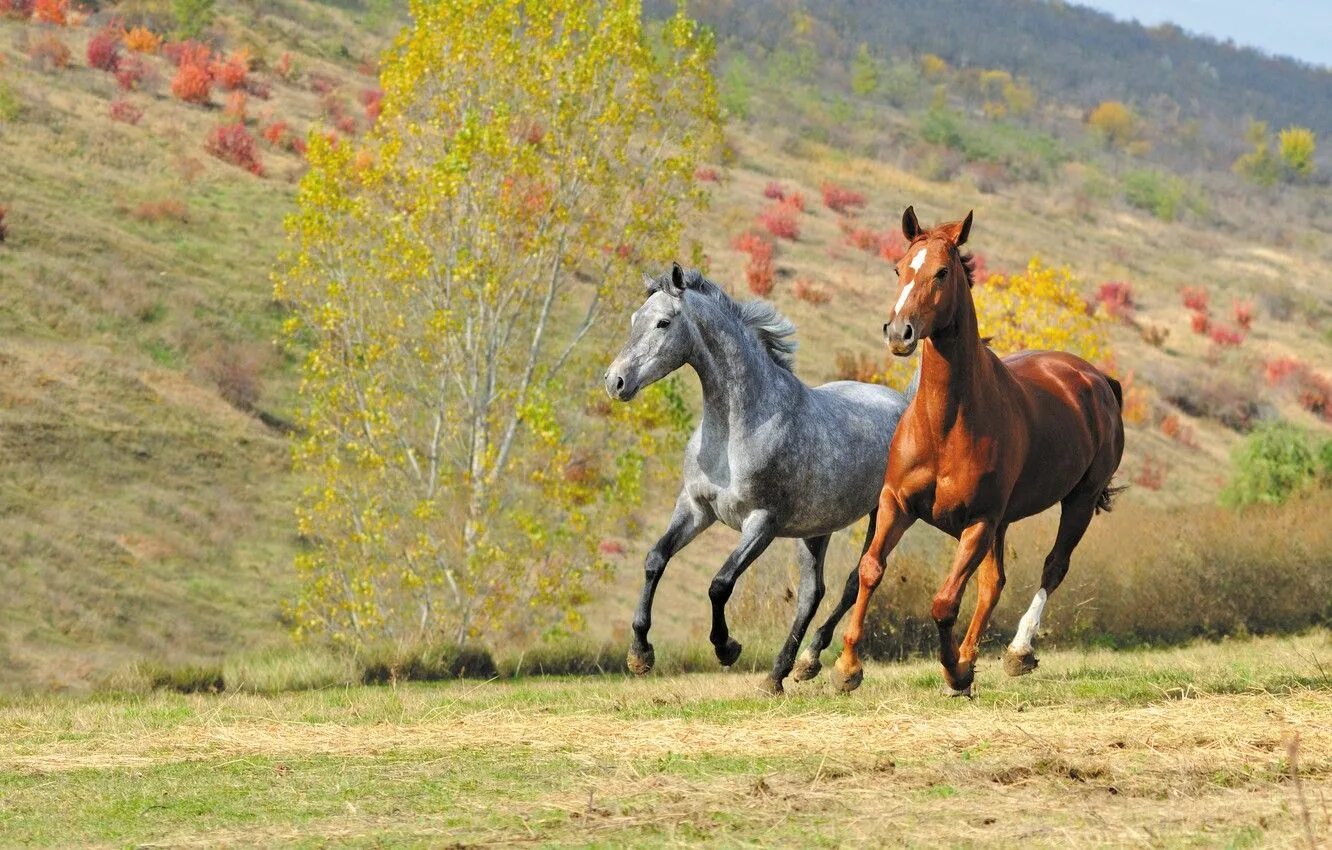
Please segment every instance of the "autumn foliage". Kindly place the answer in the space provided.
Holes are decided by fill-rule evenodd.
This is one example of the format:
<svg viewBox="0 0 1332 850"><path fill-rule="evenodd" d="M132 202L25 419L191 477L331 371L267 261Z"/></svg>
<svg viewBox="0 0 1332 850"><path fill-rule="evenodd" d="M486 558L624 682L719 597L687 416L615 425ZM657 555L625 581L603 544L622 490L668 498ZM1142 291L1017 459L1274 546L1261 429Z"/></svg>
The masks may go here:
<svg viewBox="0 0 1332 850"><path fill-rule="evenodd" d="M264 170L259 158L255 141L242 122L215 127L208 136L205 142L205 149L213 156L223 161L244 169L258 176L263 176Z"/></svg>
<svg viewBox="0 0 1332 850"><path fill-rule="evenodd" d="M124 99L116 99L110 104L109 113L111 120L136 126L142 118L144 113L143 109Z"/></svg>
<svg viewBox="0 0 1332 850"><path fill-rule="evenodd" d="M792 286L792 293L796 299L816 306L828 303L831 299L831 295L825 287L802 277Z"/></svg>
<svg viewBox="0 0 1332 850"><path fill-rule="evenodd" d="M101 28L91 36L87 44L86 55L88 65L92 68L114 74L120 64L121 36L120 26L114 22Z"/></svg>
<svg viewBox="0 0 1332 850"><path fill-rule="evenodd" d="M770 205L759 213L758 223L771 234L777 237L793 241L798 240L800 231L800 226L798 218L798 210L790 203L784 201Z"/></svg>
<svg viewBox="0 0 1332 850"><path fill-rule="evenodd" d="M821 188L822 197L825 207L841 215L849 215L863 208L868 203L864 194L830 183L824 183Z"/></svg>
<svg viewBox="0 0 1332 850"><path fill-rule="evenodd" d="M156 54L160 48L163 38L145 27L135 27L125 32L121 38L125 49L133 53Z"/></svg>
<svg viewBox="0 0 1332 850"><path fill-rule="evenodd" d="M1124 321L1129 321L1134 317L1135 309L1131 285L1122 281L1108 281L1101 284L1097 290L1096 301L1110 317Z"/></svg>

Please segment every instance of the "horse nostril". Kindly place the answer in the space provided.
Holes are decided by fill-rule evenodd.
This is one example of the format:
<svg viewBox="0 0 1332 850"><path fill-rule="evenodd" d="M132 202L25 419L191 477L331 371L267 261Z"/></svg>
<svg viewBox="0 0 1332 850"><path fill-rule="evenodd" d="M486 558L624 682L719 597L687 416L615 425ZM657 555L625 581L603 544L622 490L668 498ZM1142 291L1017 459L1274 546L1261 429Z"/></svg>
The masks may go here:
<svg viewBox="0 0 1332 850"><path fill-rule="evenodd" d="M903 333L903 340L907 342L912 340L914 332L911 323L906 323Z"/></svg>
<svg viewBox="0 0 1332 850"><path fill-rule="evenodd" d="M883 332L884 336L888 336L889 332L889 323L885 322L883 325Z"/></svg>
<svg viewBox="0 0 1332 850"><path fill-rule="evenodd" d="M615 389L618 391L622 390L624 386L624 381L623 377L617 377L615 384Z"/></svg>

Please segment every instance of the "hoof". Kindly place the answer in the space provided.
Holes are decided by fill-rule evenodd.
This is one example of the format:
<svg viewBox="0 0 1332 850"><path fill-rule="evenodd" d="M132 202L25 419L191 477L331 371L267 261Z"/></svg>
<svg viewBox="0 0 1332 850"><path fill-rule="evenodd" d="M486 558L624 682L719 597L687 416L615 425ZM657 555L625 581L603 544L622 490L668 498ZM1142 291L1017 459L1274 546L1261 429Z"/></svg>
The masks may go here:
<svg viewBox="0 0 1332 850"><path fill-rule="evenodd" d="M650 643L643 647L631 646L627 656L627 668L636 675L645 675L653 668L655 661L655 653Z"/></svg>
<svg viewBox="0 0 1332 850"><path fill-rule="evenodd" d="M771 676L765 676L759 685L759 688L765 695L775 697L784 695L784 688L781 680L776 679Z"/></svg>
<svg viewBox="0 0 1332 850"><path fill-rule="evenodd" d="M1031 650L1020 653L1015 653L1010 649L1006 649L1003 655L1003 665L1005 673L1011 677L1015 677L1029 674L1037 668L1039 661Z"/></svg>
<svg viewBox="0 0 1332 850"><path fill-rule="evenodd" d="M835 666L829 675L835 688L840 692L845 693L849 693L857 689L861 684L863 680L863 668L854 670L849 676L845 674Z"/></svg>
<svg viewBox="0 0 1332 850"><path fill-rule="evenodd" d="M733 638L729 638L723 646L715 647L716 656L721 664L726 667L730 667L736 662L742 651L742 645Z"/></svg>
<svg viewBox="0 0 1332 850"><path fill-rule="evenodd" d="M807 681L816 677L821 672L822 666L818 654L806 653L799 658L793 668L791 675L795 681Z"/></svg>
<svg viewBox="0 0 1332 850"><path fill-rule="evenodd" d="M955 675L945 667L944 672L945 685L944 690L945 694L952 696L964 696L970 698L973 694L973 687L975 672L974 666L968 666L963 673Z"/></svg>

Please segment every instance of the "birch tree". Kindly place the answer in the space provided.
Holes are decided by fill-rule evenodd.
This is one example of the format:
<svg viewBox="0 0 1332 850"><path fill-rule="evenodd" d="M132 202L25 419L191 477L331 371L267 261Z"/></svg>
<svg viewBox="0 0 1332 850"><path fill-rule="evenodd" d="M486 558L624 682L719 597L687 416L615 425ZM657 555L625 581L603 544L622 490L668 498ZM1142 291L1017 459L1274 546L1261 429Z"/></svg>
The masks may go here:
<svg viewBox="0 0 1332 850"><path fill-rule="evenodd" d="M301 390L305 433L295 447L295 465L306 484L297 509L299 531L311 544L297 562L303 588L293 607L298 634L321 633L343 641L525 638L580 627L579 605L608 568L597 547L637 502L647 460L683 434L688 416L670 382L632 406L608 406L598 380L629 301L639 297L639 272L680 255L683 217L705 199L691 175L719 137L709 37L682 12L649 32L637 2L570 0L416 0L409 25L385 59L382 117L358 148L313 134L296 212L288 221L290 252L277 281L277 296L294 309L285 331L292 348L306 352Z"/></svg>

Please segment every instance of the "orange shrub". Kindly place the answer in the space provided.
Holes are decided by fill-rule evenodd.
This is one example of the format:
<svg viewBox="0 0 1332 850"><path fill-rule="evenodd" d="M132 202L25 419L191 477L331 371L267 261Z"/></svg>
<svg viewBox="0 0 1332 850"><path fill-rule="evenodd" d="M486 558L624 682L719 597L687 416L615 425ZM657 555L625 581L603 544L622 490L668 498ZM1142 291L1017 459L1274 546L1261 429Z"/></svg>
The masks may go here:
<svg viewBox="0 0 1332 850"><path fill-rule="evenodd" d="M1138 425L1147 421L1150 407L1146 391L1137 385L1134 370L1127 370L1120 379L1123 401L1121 414L1124 422L1129 425ZM1112 374L1117 371L1117 367L1112 362L1103 364L1103 370L1108 374Z"/></svg>
<svg viewBox="0 0 1332 850"><path fill-rule="evenodd" d="M167 42L161 46L161 51L163 56L172 64L178 67L187 64L196 65L206 70L209 66L211 61L211 49L206 45L193 40Z"/></svg>
<svg viewBox="0 0 1332 850"><path fill-rule="evenodd" d="M749 255L752 261L759 261L770 262L773 256L774 248L773 244L761 235L752 231L748 231L733 239L732 246L736 249Z"/></svg>
<svg viewBox="0 0 1332 850"><path fill-rule="evenodd" d="M1293 379L1297 380L1302 379L1309 369L1299 358L1292 356L1269 359L1264 365L1264 377L1267 384L1274 387L1281 385Z"/></svg>
<svg viewBox="0 0 1332 850"><path fill-rule="evenodd" d="M58 26L65 26L68 22L69 5L67 0L35 0L33 7L33 18L40 23L46 23Z"/></svg>
<svg viewBox="0 0 1332 850"><path fill-rule="evenodd" d="M817 306L828 303L831 299L831 295L825 287L803 278L796 281L793 287L793 294L797 299Z"/></svg>
<svg viewBox="0 0 1332 850"><path fill-rule="evenodd" d="M264 170L259 160L254 138L249 133L243 124L222 125L214 128L205 141L205 148L212 155L224 161L246 170L258 176L263 176Z"/></svg>
<svg viewBox="0 0 1332 850"><path fill-rule="evenodd" d="M134 53L156 54L162 45L162 38L145 27L139 26L124 32L122 39L122 43L127 50Z"/></svg>
<svg viewBox="0 0 1332 850"><path fill-rule="evenodd" d="M335 127L345 135L354 135L358 130L354 115L343 115L335 120Z"/></svg>
<svg viewBox="0 0 1332 850"><path fill-rule="evenodd" d="M171 90L174 96L183 101L196 104L205 104L210 100L212 80L206 67L191 62L187 62L180 65L171 84Z"/></svg>
<svg viewBox="0 0 1332 850"><path fill-rule="evenodd" d="M794 210L802 213L806 211L806 203L804 195L799 192L792 192L782 201Z"/></svg>
<svg viewBox="0 0 1332 850"><path fill-rule="evenodd" d="M233 121L237 123L244 123L247 116L247 100L245 92L241 90L235 90L228 95L227 103L224 109L224 114Z"/></svg>
<svg viewBox="0 0 1332 850"><path fill-rule="evenodd" d="M28 40L26 52L29 60L34 67L44 71L49 71L66 68L70 61L72 51L56 35L48 33Z"/></svg>
<svg viewBox="0 0 1332 850"><path fill-rule="evenodd" d="M213 61L209 67L209 72L213 79L219 86L228 91L233 91L244 88L247 82L249 66L249 59L247 51L237 51L230 54L225 60Z"/></svg>
<svg viewBox="0 0 1332 850"><path fill-rule="evenodd" d="M373 125L378 119L382 111L384 92L377 88L363 90L360 97L368 122ZM524 138L528 143L533 145L540 144L545 134L545 129L540 123L534 121L528 126Z"/></svg>
<svg viewBox="0 0 1332 850"><path fill-rule="evenodd" d="M1160 427L1163 435L1187 447L1196 447L1193 427L1185 423L1175 414L1171 413L1166 415L1162 420Z"/></svg>
<svg viewBox="0 0 1332 850"><path fill-rule="evenodd" d="M774 274L771 259L751 259L745 270L747 286L752 293L761 297L766 296L772 291L774 280Z"/></svg>
<svg viewBox="0 0 1332 850"><path fill-rule="evenodd" d="M263 128L261 135L269 144L275 147L281 147L286 139L289 131L289 127L286 122L280 121L276 121Z"/></svg>

